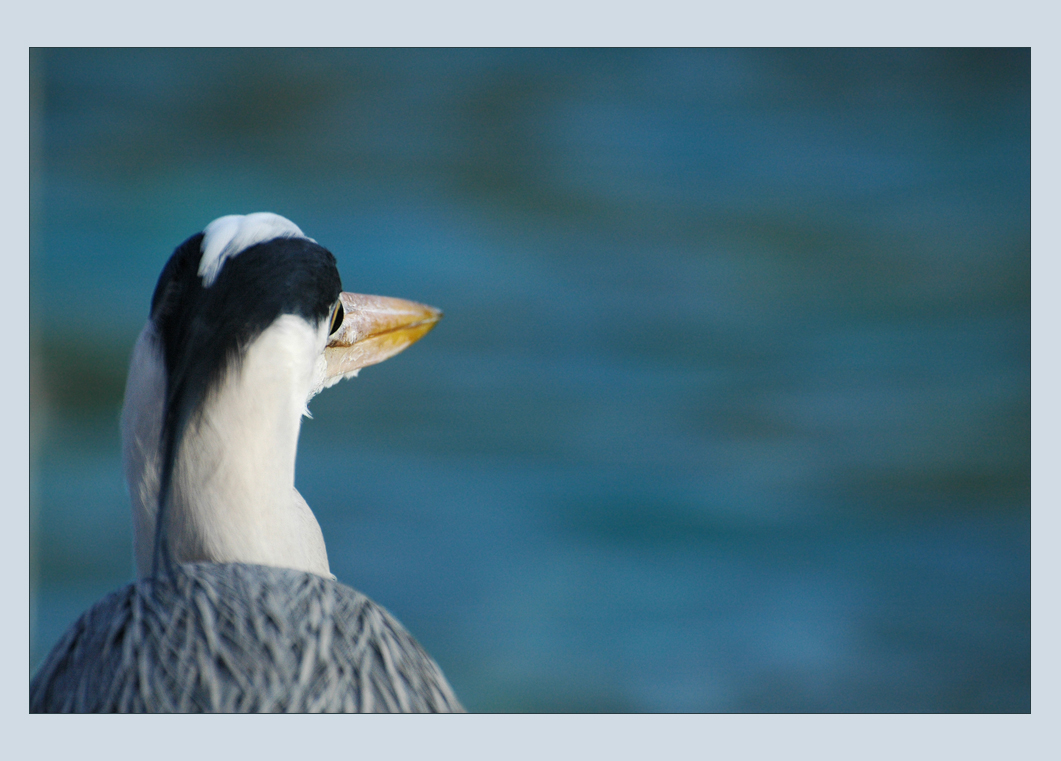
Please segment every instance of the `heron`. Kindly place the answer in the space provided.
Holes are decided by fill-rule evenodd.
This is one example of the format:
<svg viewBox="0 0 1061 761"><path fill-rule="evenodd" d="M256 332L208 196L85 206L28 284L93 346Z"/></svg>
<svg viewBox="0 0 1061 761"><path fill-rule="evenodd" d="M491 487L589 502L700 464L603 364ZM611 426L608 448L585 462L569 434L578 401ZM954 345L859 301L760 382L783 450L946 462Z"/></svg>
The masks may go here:
<svg viewBox="0 0 1061 761"><path fill-rule="evenodd" d="M31 711L210 712L319 711L463 711L438 665L390 613L331 574L321 526L295 486L295 462L301 420L315 394L401 351L433 329L443 313L413 301L343 292L335 256L286 218L270 212L218 218L177 247L162 270L151 300L149 318L132 351L121 418L123 461L132 510L136 581L102 599L71 626L43 663L29 685Z"/></svg>

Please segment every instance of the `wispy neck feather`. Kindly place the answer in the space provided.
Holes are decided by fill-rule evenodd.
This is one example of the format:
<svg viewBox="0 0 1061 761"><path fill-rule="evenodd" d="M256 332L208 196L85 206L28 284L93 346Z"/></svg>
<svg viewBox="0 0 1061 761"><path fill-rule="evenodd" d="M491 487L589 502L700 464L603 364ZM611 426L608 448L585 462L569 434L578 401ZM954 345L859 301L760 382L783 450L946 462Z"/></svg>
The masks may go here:
<svg viewBox="0 0 1061 761"><path fill-rule="evenodd" d="M283 315L262 332L224 372L191 414L176 445L163 530L172 561L241 562L293 568L331 577L320 526L293 484L300 421L308 399L317 384L324 333L299 316ZM131 364L123 417L123 444L127 478L134 511L134 536L139 577L152 574L155 528L162 461L160 440L166 377L159 341L150 322L138 341Z"/></svg>

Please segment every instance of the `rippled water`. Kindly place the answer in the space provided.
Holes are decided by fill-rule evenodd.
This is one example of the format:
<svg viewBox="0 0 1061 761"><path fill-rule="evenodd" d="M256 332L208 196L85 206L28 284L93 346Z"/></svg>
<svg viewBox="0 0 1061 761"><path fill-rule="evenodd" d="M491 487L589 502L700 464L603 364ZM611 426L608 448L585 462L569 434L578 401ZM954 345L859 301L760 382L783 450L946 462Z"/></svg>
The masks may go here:
<svg viewBox="0 0 1061 761"><path fill-rule="evenodd" d="M31 671L81 609L131 578L131 537L116 428L126 363L159 270L173 247L218 215L269 209L288 216L337 255L345 289L413 298L445 309L442 324L413 349L316 398L303 428L297 484L321 520L334 573L391 610L435 656L470 710L715 711L1028 711L1030 706L1030 226L1029 57L1026 51L33 51L32 66L33 617Z"/></svg>

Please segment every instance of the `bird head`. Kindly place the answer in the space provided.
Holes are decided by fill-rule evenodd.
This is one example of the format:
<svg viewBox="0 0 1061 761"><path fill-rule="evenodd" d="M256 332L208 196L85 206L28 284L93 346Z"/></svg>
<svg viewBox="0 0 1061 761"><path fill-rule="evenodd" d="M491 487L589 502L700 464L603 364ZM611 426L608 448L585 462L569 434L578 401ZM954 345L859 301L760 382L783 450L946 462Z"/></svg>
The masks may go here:
<svg viewBox="0 0 1061 761"><path fill-rule="evenodd" d="M271 550L284 544L285 520L306 523L304 501L287 510L293 483L299 421L314 394L400 352L431 330L442 316L439 310L407 300L343 292L335 257L288 220L271 212L220 217L178 247L165 265L152 297L150 317L133 353L123 410L123 443L127 478L134 505L138 568L143 577L147 558L169 548L178 560L256 561L297 556L298 550ZM294 560L275 564L314 570L313 563ZM156 535L153 553L146 548L147 532ZM155 516L169 513L156 532ZM309 512L313 530L320 531Z"/></svg>

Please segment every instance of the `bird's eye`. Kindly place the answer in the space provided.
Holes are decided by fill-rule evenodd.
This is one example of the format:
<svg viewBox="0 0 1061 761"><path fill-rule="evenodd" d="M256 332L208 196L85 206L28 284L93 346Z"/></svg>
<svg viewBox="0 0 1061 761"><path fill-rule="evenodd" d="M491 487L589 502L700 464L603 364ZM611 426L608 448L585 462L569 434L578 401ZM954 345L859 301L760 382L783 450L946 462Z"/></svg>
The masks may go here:
<svg viewBox="0 0 1061 761"><path fill-rule="evenodd" d="M332 317L329 335L335 334L341 328L345 315L345 313L341 303L337 303L334 311Z"/></svg>

